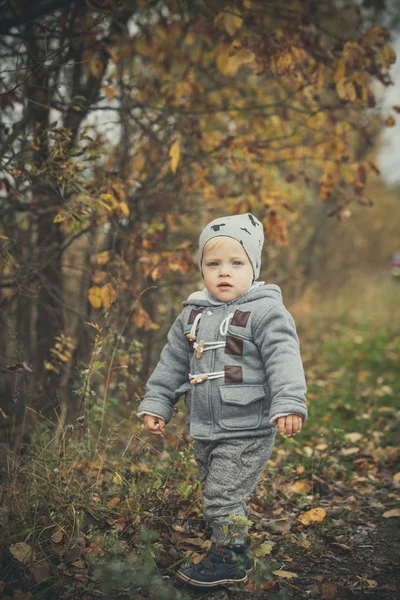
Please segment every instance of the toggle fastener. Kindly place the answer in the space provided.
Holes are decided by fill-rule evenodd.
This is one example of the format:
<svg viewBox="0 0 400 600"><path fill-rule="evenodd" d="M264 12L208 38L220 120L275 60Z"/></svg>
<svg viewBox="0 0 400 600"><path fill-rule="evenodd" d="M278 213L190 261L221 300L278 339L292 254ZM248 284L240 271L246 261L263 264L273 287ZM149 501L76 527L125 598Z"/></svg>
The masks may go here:
<svg viewBox="0 0 400 600"><path fill-rule="evenodd" d="M197 338L196 335L194 335L190 333L186 334L187 339L189 339L191 341L196 341Z"/></svg>
<svg viewBox="0 0 400 600"><path fill-rule="evenodd" d="M208 375L206 374L202 374L194 377L190 382L190 383L195 385L207 380L208 379Z"/></svg>
<svg viewBox="0 0 400 600"><path fill-rule="evenodd" d="M205 344L204 340L200 340L200 341L196 346L196 353L195 355L197 359L200 359L204 350L204 346Z"/></svg>

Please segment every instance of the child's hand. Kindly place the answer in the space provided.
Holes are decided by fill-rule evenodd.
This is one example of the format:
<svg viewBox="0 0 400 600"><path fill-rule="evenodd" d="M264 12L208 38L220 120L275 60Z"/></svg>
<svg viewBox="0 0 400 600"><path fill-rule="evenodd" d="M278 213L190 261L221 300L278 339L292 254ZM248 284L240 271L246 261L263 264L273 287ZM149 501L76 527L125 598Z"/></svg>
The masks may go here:
<svg viewBox="0 0 400 600"><path fill-rule="evenodd" d="M285 434L289 437L297 435L301 431L302 427L302 416L295 414L291 414L286 416L280 417L276 420L276 425L279 431L282 435Z"/></svg>
<svg viewBox="0 0 400 600"><path fill-rule="evenodd" d="M165 427L166 425L164 419L152 415L144 414L143 421L145 426L148 431L155 435L163 435L165 431Z"/></svg>

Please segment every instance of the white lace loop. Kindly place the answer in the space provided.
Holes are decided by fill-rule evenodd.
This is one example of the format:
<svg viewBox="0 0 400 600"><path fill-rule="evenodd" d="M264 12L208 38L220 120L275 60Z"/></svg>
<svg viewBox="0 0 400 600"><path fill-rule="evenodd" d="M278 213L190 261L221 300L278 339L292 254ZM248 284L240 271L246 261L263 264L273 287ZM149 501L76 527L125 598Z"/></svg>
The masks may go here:
<svg viewBox="0 0 400 600"><path fill-rule="evenodd" d="M187 338L190 340L196 340L196 331L198 323L202 315L202 313L198 313L195 318L190 331L188 335L187 333Z"/></svg>
<svg viewBox="0 0 400 600"><path fill-rule="evenodd" d="M230 313L222 322L220 325L220 332L222 336L226 336L228 331L228 328L232 319L234 315L234 313Z"/></svg>
<svg viewBox="0 0 400 600"><path fill-rule="evenodd" d="M200 340L197 343L197 336L196 332L198 323L203 313L199 313L195 318L189 333L187 334L187 338L193 342L193 347L196 352L196 358L199 359L205 350L213 350L225 347L226 343L225 341L207 342ZM228 331L229 325L235 313L230 313L222 322L220 325L220 334L225 337Z"/></svg>
<svg viewBox="0 0 400 600"><path fill-rule="evenodd" d="M225 371L218 371L220 372L215 372L203 373L194 375L189 373L189 377L190 383L191 384L195 385L203 382L209 379L214 379L222 377L226 376L225 375Z"/></svg>

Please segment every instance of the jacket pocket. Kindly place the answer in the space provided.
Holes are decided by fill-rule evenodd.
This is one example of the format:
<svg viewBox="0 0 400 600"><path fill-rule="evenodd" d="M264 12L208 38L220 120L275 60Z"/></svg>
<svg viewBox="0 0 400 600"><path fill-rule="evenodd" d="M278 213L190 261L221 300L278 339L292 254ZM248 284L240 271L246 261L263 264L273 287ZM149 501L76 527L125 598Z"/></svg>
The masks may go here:
<svg viewBox="0 0 400 600"><path fill-rule="evenodd" d="M219 387L221 399L221 427L230 430L257 429L260 426L262 418L263 401L265 396L263 385L224 385Z"/></svg>

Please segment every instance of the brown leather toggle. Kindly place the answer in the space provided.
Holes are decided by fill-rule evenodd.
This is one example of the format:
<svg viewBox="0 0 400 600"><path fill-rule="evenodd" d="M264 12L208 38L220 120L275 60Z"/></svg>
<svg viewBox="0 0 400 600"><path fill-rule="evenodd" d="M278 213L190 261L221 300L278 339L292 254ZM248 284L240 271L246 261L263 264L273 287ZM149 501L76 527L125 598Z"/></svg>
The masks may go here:
<svg viewBox="0 0 400 600"><path fill-rule="evenodd" d="M198 344L197 343L196 353L195 355L197 359L200 359L204 350L204 346L205 344L204 340L200 340Z"/></svg>
<svg viewBox="0 0 400 600"><path fill-rule="evenodd" d="M208 375L206 374L201 374L194 377L194 378L190 380L190 383L195 385L196 384L202 383L202 382L207 380L208 379Z"/></svg>

